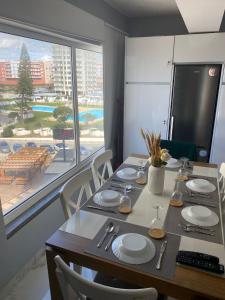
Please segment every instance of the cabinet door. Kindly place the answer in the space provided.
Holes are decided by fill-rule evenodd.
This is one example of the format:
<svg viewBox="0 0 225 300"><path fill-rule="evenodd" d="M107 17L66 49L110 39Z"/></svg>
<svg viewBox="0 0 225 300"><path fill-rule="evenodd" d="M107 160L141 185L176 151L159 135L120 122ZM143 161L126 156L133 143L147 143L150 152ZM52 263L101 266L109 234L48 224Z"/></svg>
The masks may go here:
<svg viewBox="0 0 225 300"><path fill-rule="evenodd" d="M212 143L211 155L210 160L211 163L215 163L219 164L223 162L225 162L225 115L225 85L222 85L219 96L217 105L217 109L214 127L214 133Z"/></svg>
<svg viewBox="0 0 225 300"><path fill-rule="evenodd" d="M175 37L174 58L174 63L198 63L205 62L210 63L217 62L221 62L225 61L225 33L209 33L207 34L194 34L177 36Z"/></svg>
<svg viewBox="0 0 225 300"><path fill-rule="evenodd" d="M125 91L124 123L124 159L131 153L147 154L146 147L141 135L140 129L143 128L155 133L161 133L162 138L166 139L168 134L169 116L170 90L170 85L158 85L136 84L126 84Z"/></svg>
<svg viewBox="0 0 225 300"><path fill-rule="evenodd" d="M127 38L126 41L126 82L171 82L172 64L173 53L174 37L172 36L168 36L166 37L155 37L133 38Z"/></svg>

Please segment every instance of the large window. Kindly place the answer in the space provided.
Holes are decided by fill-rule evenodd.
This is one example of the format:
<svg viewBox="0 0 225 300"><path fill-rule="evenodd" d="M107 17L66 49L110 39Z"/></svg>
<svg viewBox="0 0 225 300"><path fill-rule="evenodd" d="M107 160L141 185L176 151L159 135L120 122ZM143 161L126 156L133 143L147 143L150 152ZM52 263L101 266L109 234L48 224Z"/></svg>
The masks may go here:
<svg viewBox="0 0 225 300"><path fill-rule="evenodd" d="M7 214L26 200L85 159L95 152L104 145L103 118L103 76L102 53L78 48L71 41L70 45L57 43L41 40L4 33L0 33L0 163L0 194L3 213Z"/></svg>
<svg viewBox="0 0 225 300"><path fill-rule="evenodd" d="M79 117L80 139L80 152L82 160L95 151L104 145L103 113L103 58L101 53L80 49L76 49L76 63L77 85L78 105Z"/></svg>

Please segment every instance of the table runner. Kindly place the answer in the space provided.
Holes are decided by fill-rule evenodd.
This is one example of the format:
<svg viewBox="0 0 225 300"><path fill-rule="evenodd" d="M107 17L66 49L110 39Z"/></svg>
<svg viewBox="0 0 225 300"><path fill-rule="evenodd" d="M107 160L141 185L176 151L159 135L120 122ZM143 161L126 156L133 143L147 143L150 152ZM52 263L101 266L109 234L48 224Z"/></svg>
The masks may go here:
<svg viewBox="0 0 225 300"><path fill-rule="evenodd" d="M214 192L210 193L211 199L199 197L190 197L187 193L187 189L185 181L180 184L180 188L183 193L184 206L180 208L171 206L169 206L165 222L165 230L173 233L190 237L196 238L207 241L222 244L223 242L220 211L219 204L219 198L218 191L217 182L216 178L209 177L203 176L197 176L197 178L207 179L216 186L216 190ZM220 220L218 224L209 228L215 229L215 236L206 235L198 233L190 232L185 232L179 224L189 223L182 217L181 212L184 207L196 205L204 205L204 201L206 203L209 201L214 202L218 207L209 207L209 209L215 212L218 216ZM184 201L187 200L195 201L202 204L193 204ZM176 222L173 221L176 220Z"/></svg>
<svg viewBox="0 0 225 300"><path fill-rule="evenodd" d="M103 250L109 238L105 241L101 248L97 248L97 244L101 238L104 233L106 225L110 222L112 222L116 225L120 226L119 236L125 233L137 233L145 236L150 239L147 233L148 232L148 228L113 219L108 219L92 241L90 243L85 252L97 256L102 257L111 261L123 264L131 268L142 272L149 273L160 277L164 277L168 279L173 278L175 272L176 266L176 255L179 248L180 242L180 236L172 234L168 234L163 240L155 240L151 239L154 244L156 248L156 254L154 258L150 262L139 265L134 265L128 264L119 260L112 252L111 248L107 251ZM161 245L164 240L168 241L166 250L162 261L161 270L156 270L156 264L158 260L159 252Z"/></svg>

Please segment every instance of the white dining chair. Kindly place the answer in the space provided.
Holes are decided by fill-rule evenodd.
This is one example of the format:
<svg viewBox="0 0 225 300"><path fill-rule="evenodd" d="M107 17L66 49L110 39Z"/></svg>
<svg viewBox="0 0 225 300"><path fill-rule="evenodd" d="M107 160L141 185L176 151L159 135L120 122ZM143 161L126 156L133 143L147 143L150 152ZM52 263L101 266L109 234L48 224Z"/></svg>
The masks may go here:
<svg viewBox="0 0 225 300"><path fill-rule="evenodd" d="M83 300L87 299L96 300L104 300L102 299L113 300L156 300L158 294L155 288L133 289L123 289L106 286L87 280L71 269L69 267L59 256L54 257L57 268L56 269L56 273L62 294L64 300L69 300L76 299Z"/></svg>
<svg viewBox="0 0 225 300"><path fill-rule="evenodd" d="M95 190L97 190L103 185L107 178L111 176L113 173L113 171L111 163L112 155L112 151L110 150L106 150L105 152L94 158L93 163L92 161L91 168L93 177L95 188ZM108 174L108 176L107 177L106 170Z"/></svg>
<svg viewBox="0 0 225 300"><path fill-rule="evenodd" d="M225 200L225 163L222 163L220 167L219 173L220 173L219 183L220 193L222 201L223 203Z"/></svg>
<svg viewBox="0 0 225 300"><path fill-rule="evenodd" d="M92 192L90 184L90 182L92 179L92 173L90 169L87 169L74 176L66 182L63 186L60 191L60 199L63 209L65 217L67 220L72 214L72 208L79 212L81 200L86 196L86 200L87 200L92 196ZM87 194L85 195L84 196L84 191Z"/></svg>

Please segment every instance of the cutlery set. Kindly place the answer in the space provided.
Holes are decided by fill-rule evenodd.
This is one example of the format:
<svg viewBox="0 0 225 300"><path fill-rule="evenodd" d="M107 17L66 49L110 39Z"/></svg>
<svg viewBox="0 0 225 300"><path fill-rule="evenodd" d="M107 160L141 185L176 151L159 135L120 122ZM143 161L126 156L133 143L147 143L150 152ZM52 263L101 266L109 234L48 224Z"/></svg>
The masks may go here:
<svg viewBox="0 0 225 300"><path fill-rule="evenodd" d="M195 200L191 200L187 199L189 200L185 200L185 202L199 205L203 205L209 207L215 207L213 208L217 207L217 205L213 203L209 202L203 202L203 203L200 201Z"/></svg>
<svg viewBox="0 0 225 300"><path fill-rule="evenodd" d="M111 221L106 227L105 232L103 236L100 240L97 245L98 248L100 248L104 242L108 237L111 233L112 234L106 245L104 249L105 249L105 252L106 250L107 252L110 247L113 241L117 236L119 232L120 228L119 225L115 226Z"/></svg>
<svg viewBox="0 0 225 300"><path fill-rule="evenodd" d="M196 225L188 224L178 224L182 229L183 230L186 232L191 232L207 235L211 236L215 236L215 230L205 227Z"/></svg>
<svg viewBox="0 0 225 300"><path fill-rule="evenodd" d="M194 192L188 189L187 188L187 192L190 197L199 197L206 198L210 198L210 195L207 193Z"/></svg>

